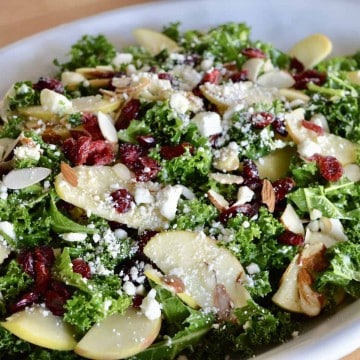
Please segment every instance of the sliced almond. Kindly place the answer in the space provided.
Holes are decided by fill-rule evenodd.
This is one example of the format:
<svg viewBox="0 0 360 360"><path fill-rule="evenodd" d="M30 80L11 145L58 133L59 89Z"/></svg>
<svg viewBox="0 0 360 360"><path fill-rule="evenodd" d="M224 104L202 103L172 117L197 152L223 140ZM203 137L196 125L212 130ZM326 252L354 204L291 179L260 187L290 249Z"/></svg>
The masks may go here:
<svg viewBox="0 0 360 360"><path fill-rule="evenodd" d="M64 178L68 183L74 187L76 187L78 184L78 180L76 174L72 168L66 163L65 162L61 162L61 172Z"/></svg>
<svg viewBox="0 0 360 360"><path fill-rule="evenodd" d="M181 49L179 45L173 40L167 36L159 32L150 29L138 28L133 33L134 36L139 45L143 47L147 50L153 55L157 54L161 51L166 49L170 53L177 52Z"/></svg>
<svg viewBox="0 0 360 360"><path fill-rule="evenodd" d="M263 59L257 58L251 58L246 61L242 66L242 70L245 70L247 73L247 78L252 81L254 82L256 81L258 76L262 70L264 66L265 62Z"/></svg>
<svg viewBox="0 0 360 360"><path fill-rule="evenodd" d="M275 204L276 200L275 193L274 189L271 183L268 179L264 179L263 182L261 194L262 201L266 206L267 204L268 210L272 213L275 209Z"/></svg>
<svg viewBox="0 0 360 360"><path fill-rule="evenodd" d="M209 190L207 193L209 199L212 204L220 211L222 211L228 208L229 206L229 202L220 194L213 190Z"/></svg>
<svg viewBox="0 0 360 360"><path fill-rule="evenodd" d="M293 77L287 72L282 70L275 70L263 74L258 78L256 82L260 85L265 87L272 88L277 88L279 89L284 88L288 88L292 87L295 83L295 81Z"/></svg>
<svg viewBox="0 0 360 360"><path fill-rule="evenodd" d="M34 167L32 168L14 169L4 176L3 183L7 188L16 190L25 188L29 186L33 185L43 180L49 176L51 172L51 170L47 168L41 167Z"/></svg>
<svg viewBox="0 0 360 360"><path fill-rule="evenodd" d="M302 63L306 69L312 68L327 57L331 53L332 49L332 44L329 38L321 34L313 34L303 39L294 45L288 52L290 56L294 57Z"/></svg>
<svg viewBox="0 0 360 360"><path fill-rule="evenodd" d="M97 115L98 120L98 124L102 134L106 140L113 143L117 143L118 141L117 132L113 123L111 116L100 111L99 111Z"/></svg>
<svg viewBox="0 0 360 360"><path fill-rule="evenodd" d="M229 174L219 173L212 173L208 176L213 179L217 182L223 184L239 184L243 183L244 180L242 176L238 175Z"/></svg>
<svg viewBox="0 0 360 360"><path fill-rule="evenodd" d="M124 80L129 80L127 82L125 81L119 81L115 78L113 79L112 84L116 89L116 93L123 94L123 93L132 94L137 92L143 89L150 84L150 79L145 77L141 77L140 79L135 81L127 78ZM121 77L120 80L123 80Z"/></svg>

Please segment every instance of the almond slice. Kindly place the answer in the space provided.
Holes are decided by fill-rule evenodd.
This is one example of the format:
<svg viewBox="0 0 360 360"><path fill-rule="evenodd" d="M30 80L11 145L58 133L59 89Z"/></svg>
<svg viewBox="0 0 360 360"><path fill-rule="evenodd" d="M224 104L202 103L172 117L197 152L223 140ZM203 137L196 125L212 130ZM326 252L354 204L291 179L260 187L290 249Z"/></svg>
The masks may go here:
<svg viewBox="0 0 360 360"><path fill-rule="evenodd" d="M98 124L100 128L101 132L105 139L109 141L109 142L116 143L118 142L117 132L113 123L111 116L100 111L99 111L97 115L98 120Z"/></svg>
<svg viewBox="0 0 360 360"><path fill-rule="evenodd" d="M71 185L75 187L78 185L78 180L76 175L74 171L67 163L63 162L61 162L61 172L67 182Z"/></svg>
<svg viewBox="0 0 360 360"><path fill-rule="evenodd" d="M229 206L229 202L220 194L213 190L209 190L207 193L209 199L212 204L220 211L222 211L228 208Z"/></svg>
<svg viewBox="0 0 360 360"><path fill-rule="evenodd" d="M264 179L261 193L262 203L266 204L270 213L272 213L275 209L275 201L276 203L275 193L274 189L271 183L268 179Z"/></svg>
<svg viewBox="0 0 360 360"><path fill-rule="evenodd" d="M51 171L50 169L43 167L34 167L32 168L14 169L4 176L3 180L3 184L9 189L17 190L22 189L35 184L43 180L50 175Z"/></svg>
<svg viewBox="0 0 360 360"><path fill-rule="evenodd" d="M212 173L208 175L210 176L209 177L213 179L217 182L221 184L242 184L244 180L242 176L238 175L223 173Z"/></svg>
<svg viewBox="0 0 360 360"><path fill-rule="evenodd" d="M332 49L332 44L330 40L325 36L321 34L313 34L303 39L297 43L292 47L288 53L290 56L294 57L302 63L306 69L312 68L327 57L331 53Z"/></svg>

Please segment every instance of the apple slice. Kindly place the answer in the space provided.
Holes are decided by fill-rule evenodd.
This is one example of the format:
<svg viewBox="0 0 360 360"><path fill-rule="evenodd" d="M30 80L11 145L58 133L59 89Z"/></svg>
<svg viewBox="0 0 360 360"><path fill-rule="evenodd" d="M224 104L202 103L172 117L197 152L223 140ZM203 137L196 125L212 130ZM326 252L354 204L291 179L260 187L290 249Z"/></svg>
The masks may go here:
<svg viewBox="0 0 360 360"><path fill-rule="evenodd" d="M297 109L285 115L286 127L290 136L297 145L297 149L300 155L305 158L309 158L316 153L323 156L335 156L342 165L346 165L352 163L356 163L359 145L339 136L329 133L324 132L321 136L314 131L304 127L301 122L304 118L304 109Z"/></svg>
<svg viewBox="0 0 360 360"><path fill-rule="evenodd" d="M7 318L5 322L1 322L1 326L2 326L16 336L28 342L48 349L57 350L69 351L74 349L76 345L75 336L71 326L64 322L61 317L53 315L50 311L38 305L34 305L26 309L16 313Z"/></svg>
<svg viewBox="0 0 360 360"><path fill-rule="evenodd" d="M304 227L300 218L293 207L290 203L288 203L285 209L280 218L280 220L286 229L294 233L304 235Z"/></svg>
<svg viewBox="0 0 360 360"><path fill-rule="evenodd" d="M121 359L127 358L135 355L150 346L158 335L161 327L161 317L154 320L150 320L140 311L138 311L133 308L129 308L124 314L114 314L108 317L104 320L94 325L77 344L74 350L80 356L91 359L100 359L104 360Z"/></svg>
<svg viewBox="0 0 360 360"><path fill-rule="evenodd" d="M218 285L224 286L227 293L230 297L234 306L239 307L246 305L247 301L250 297L249 293L241 283L244 279L245 272L239 261L227 250L218 246L215 241L201 233L186 231L169 231L159 233L150 239L144 249L144 254L150 258L159 268L166 275L174 275L181 279L184 285L186 293L193 299L196 304L205 309L210 309L214 308L216 299L215 293Z"/></svg>
<svg viewBox="0 0 360 360"><path fill-rule="evenodd" d="M312 68L327 57L331 53L332 49L332 44L330 40L325 36L321 34L313 34L303 39L294 45L289 52L289 55L296 58L298 60L303 64L305 68Z"/></svg>
<svg viewBox="0 0 360 360"><path fill-rule="evenodd" d="M150 182L142 183L137 183L127 179L123 175L122 165L118 164L113 166L79 166L72 168L72 173L77 180L77 186L73 186L66 178L62 172L55 178L55 189L60 198L65 201L96 215L111 221L122 223L134 228L159 230L167 226L169 220L162 213L168 206L165 198L170 190L176 187L162 187L158 184ZM110 194L115 190L122 188L126 189L134 196L136 189L141 186L148 189L154 196L155 202L132 206L127 212L121 213L117 212L111 200Z"/></svg>
<svg viewBox="0 0 360 360"><path fill-rule="evenodd" d="M284 148L275 150L275 151L255 161L258 168L260 178L267 178L274 181L285 176L286 172L288 171L291 159L295 153L295 148L291 147L286 147Z"/></svg>
<svg viewBox="0 0 360 360"><path fill-rule="evenodd" d="M153 55L157 54L161 51L165 49L170 53L177 52L181 49L179 45L173 40L167 36L159 32L150 29L138 28L133 33L134 36L139 45L143 47L147 50Z"/></svg>

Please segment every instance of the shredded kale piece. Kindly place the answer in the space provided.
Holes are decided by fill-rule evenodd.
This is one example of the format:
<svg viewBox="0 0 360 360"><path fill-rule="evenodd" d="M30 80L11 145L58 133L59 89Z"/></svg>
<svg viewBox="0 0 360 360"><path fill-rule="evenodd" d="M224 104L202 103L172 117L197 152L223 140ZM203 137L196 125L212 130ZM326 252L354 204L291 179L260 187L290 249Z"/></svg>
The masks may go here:
<svg viewBox="0 0 360 360"><path fill-rule="evenodd" d="M24 121L25 121L23 117L19 116L12 116L8 118L8 121L3 124L0 129L0 138L9 138L16 139L20 134L22 130Z"/></svg>
<svg viewBox="0 0 360 360"><path fill-rule="evenodd" d="M115 48L104 35L101 34L96 36L84 35L77 43L72 46L69 54L71 59L67 62L62 63L57 59L54 60L54 64L59 67L61 72L66 70L71 71L81 67L95 67L99 65L109 65L117 53Z"/></svg>
<svg viewBox="0 0 360 360"><path fill-rule="evenodd" d="M23 107L26 107L40 104L40 91L34 90L31 81L24 81L22 82L16 82L13 89L15 93L8 95L9 108L13 111Z"/></svg>

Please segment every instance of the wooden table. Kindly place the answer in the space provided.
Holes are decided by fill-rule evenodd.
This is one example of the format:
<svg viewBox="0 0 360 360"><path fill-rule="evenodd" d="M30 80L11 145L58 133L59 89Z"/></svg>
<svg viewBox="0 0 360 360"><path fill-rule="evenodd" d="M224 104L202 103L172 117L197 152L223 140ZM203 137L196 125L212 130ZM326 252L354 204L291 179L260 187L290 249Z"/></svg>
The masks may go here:
<svg viewBox="0 0 360 360"><path fill-rule="evenodd" d="M0 47L25 37L55 26L84 17L94 15L100 12L114 9L126 6L149 2L152 0L54 0L2 0L0 15ZM342 359L344 360L360 360L360 348L359 350Z"/></svg>

